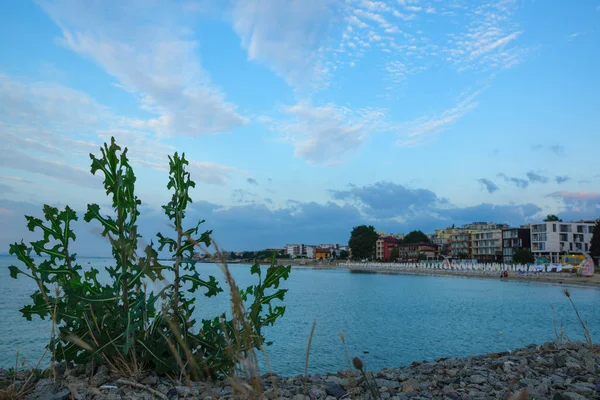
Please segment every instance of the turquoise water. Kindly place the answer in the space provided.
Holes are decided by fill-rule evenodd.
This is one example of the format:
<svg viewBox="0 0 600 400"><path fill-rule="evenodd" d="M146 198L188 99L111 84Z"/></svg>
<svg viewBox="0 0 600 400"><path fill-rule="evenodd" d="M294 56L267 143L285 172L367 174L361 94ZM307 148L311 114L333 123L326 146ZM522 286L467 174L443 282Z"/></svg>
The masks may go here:
<svg viewBox="0 0 600 400"><path fill-rule="evenodd" d="M583 339L582 331L560 285L470 278L369 274L354 274L344 270L314 270L309 268L293 267L291 276L284 286L290 289L286 297L287 312L276 326L265 330L268 339L275 342L267 351L273 371L285 375L303 374L307 343L313 321L317 321L310 354L309 373L334 372L348 367L339 334L343 331L350 357L361 356L370 368L398 367L413 362L448 356L461 356L507 350L533 343L539 343L554 339L552 304L555 308L558 321L564 324L566 333L573 339ZM50 334L49 324L45 321L26 321L18 312L34 289L34 284L22 276L17 280L10 279L7 266L14 262L8 257L0 257L0 367L8 367L14 364L17 349L32 364L40 357ZM600 340L600 289L570 287L572 296L584 318L588 319L593 337ZM229 305L227 297L208 299L202 296L198 299L200 317L216 316ZM239 285L243 288L252 281L247 265L232 264L231 270ZM212 274L222 281L222 273L216 265L198 264L201 273ZM95 259L79 259L82 265L92 265L99 268L109 264L111 260Z"/></svg>

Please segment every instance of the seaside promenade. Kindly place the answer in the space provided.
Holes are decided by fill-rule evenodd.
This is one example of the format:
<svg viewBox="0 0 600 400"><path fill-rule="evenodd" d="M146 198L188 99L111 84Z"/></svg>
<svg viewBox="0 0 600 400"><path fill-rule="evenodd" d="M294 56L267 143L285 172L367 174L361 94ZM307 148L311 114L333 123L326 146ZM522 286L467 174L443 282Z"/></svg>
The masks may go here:
<svg viewBox="0 0 600 400"><path fill-rule="evenodd" d="M600 274L596 274L590 277L585 277L561 265L534 265L491 263L431 263L426 262L416 263L385 263L377 262L355 263L337 263L337 268L345 268L353 272L370 273L399 274L440 275L514 280L548 282L562 284L570 284L600 287Z"/></svg>

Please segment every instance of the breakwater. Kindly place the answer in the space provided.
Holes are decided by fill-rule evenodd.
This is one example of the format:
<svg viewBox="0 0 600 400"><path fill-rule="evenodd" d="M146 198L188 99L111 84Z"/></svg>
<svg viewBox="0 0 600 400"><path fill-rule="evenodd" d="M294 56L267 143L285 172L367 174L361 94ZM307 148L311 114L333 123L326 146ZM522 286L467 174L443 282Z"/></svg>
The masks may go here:
<svg viewBox="0 0 600 400"><path fill-rule="evenodd" d="M600 347L591 348L583 342L547 342L541 346L531 345L511 351L458 358L439 358L432 362L413 362L409 367L389 368L371 372L367 367L366 381L354 367L337 373L289 377L285 377L274 374L264 374L261 379L248 382L234 377L215 382L195 382L158 377L152 371L136 378L121 378L110 374L105 366L93 370L82 367L69 370L60 369L57 382L50 378L33 382L33 389L27 398L32 400L77 398L82 399L111 398L159 398L163 399L182 398L221 399L246 398L284 399L302 400L369 399L374 398L400 400L413 398L426 399L438 398L451 399L566 399L575 400L597 398L600 394ZM0 370L0 378L8 378L7 372Z"/></svg>

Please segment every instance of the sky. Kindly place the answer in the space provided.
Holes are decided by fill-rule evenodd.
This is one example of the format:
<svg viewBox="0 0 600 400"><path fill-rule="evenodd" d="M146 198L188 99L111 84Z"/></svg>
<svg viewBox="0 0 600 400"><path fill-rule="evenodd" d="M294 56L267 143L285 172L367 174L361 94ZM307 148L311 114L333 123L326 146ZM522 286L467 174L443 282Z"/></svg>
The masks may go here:
<svg viewBox="0 0 600 400"><path fill-rule="evenodd" d="M124 1L22 0L0 2L0 252L16 241L39 238L26 230L24 215L41 216L42 205L70 206L79 213L75 248L84 255L109 255L109 250L96 225L82 222L87 203L99 203L105 213L112 213L99 176L91 176L89 152L98 155L101 144L113 137L128 150L137 177L136 192L142 203L141 229L147 242L170 229L160 207L168 201L168 154L185 152L194 182L188 225L200 218L225 250L261 249L292 243L347 243L353 225L370 224L389 233L437 229L481 220L518 226L555 213L567 221L600 217L600 95L600 1L596 0L381 0L130 0Z"/></svg>

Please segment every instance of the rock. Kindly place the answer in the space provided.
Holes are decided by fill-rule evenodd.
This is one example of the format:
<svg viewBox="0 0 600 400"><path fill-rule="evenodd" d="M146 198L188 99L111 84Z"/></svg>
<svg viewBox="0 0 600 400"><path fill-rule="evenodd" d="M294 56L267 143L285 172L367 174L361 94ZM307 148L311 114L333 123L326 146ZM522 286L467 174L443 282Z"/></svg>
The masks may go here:
<svg viewBox="0 0 600 400"><path fill-rule="evenodd" d="M559 354L555 354L553 358L554 364L557 368L560 368L565 366L566 364L566 356L562 353L557 353Z"/></svg>
<svg viewBox="0 0 600 400"><path fill-rule="evenodd" d="M570 392L563 392L562 394L558 394L554 395L553 400L584 400L588 399L586 397L576 393ZM558 395L559 397L556 396Z"/></svg>
<svg viewBox="0 0 600 400"><path fill-rule="evenodd" d="M392 389L396 389L400 387L400 383L397 381L388 380L384 379L377 379L375 380L377 387L381 388L383 387Z"/></svg>
<svg viewBox="0 0 600 400"><path fill-rule="evenodd" d="M457 370L459 369L453 368L451 369L446 370L446 374L451 377L456 377L459 371Z"/></svg>
<svg viewBox="0 0 600 400"><path fill-rule="evenodd" d="M419 386L418 382L417 382L413 379L409 379L409 380L402 382L402 392L406 393L409 392L415 392Z"/></svg>
<svg viewBox="0 0 600 400"><path fill-rule="evenodd" d="M180 397L191 397L193 396L193 392L188 387L184 386L176 386L175 389Z"/></svg>
<svg viewBox="0 0 600 400"><path fill-rule="evenodd" d="M470 382L476 384L480 384L487 383L487 379L483 376L481 375L472 375L469 379Z"/></svg>
<svg viewBox="0 0 600 400"><path fill-rule="evenodd" d="M152 373L141 381L141 383L147 385L154 386L157 384L158 380L158 378L155 373Z"/></svg>
<svg viewBox="0 0 600 400"><path fill-rule="evenodd" d="M95 387L98 387L108 382L110 378L109 375L108 369L105 365L101 365L96 371L94 375L90 381L90 384Z"/></svg>
<svg viewBox="0 0 600 400"><path fill-rule="evenodd" d="M442 389L442 393L447 396L453 396L457 393L456 392L451 386L444 386Z"/></svg>
<svg viewBox="0 0 600 400"><path fill-rule="evenodd" d="M325 398L327 395L327 393L323 390L318 387L312 387L309 391L309 396L312 400Z"/></svg>
<svg viewBox="0 0 600 400"><path fill-rule="evenodd" d="M331 382L325 387L325 391L327 395L335 397L337 399L339 399L346 395L346 391L344 390L340 384Z"/></svg>

